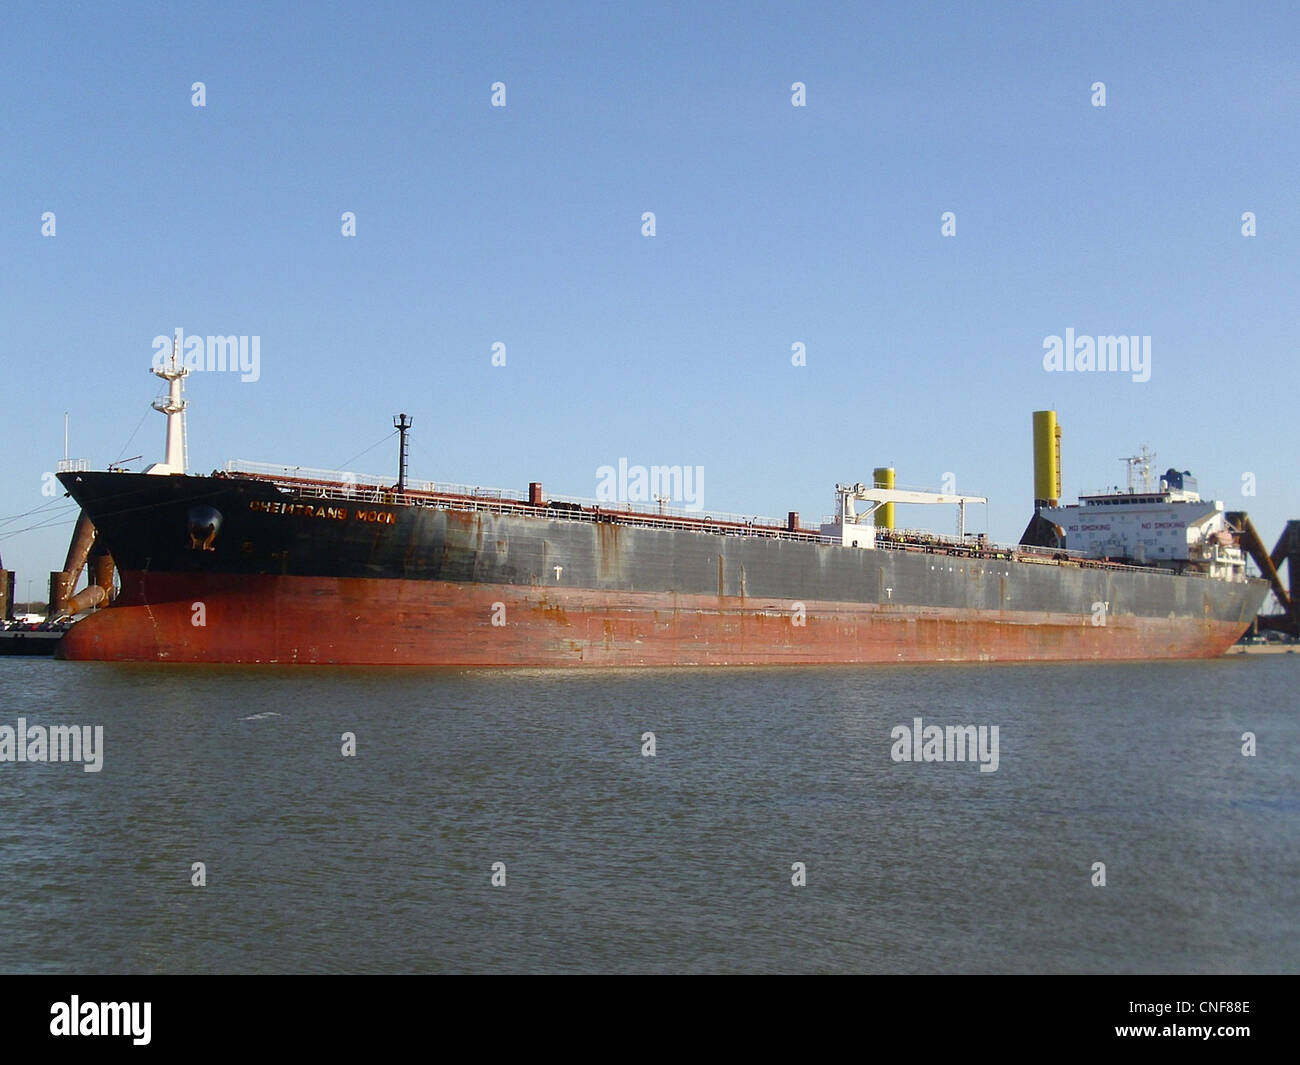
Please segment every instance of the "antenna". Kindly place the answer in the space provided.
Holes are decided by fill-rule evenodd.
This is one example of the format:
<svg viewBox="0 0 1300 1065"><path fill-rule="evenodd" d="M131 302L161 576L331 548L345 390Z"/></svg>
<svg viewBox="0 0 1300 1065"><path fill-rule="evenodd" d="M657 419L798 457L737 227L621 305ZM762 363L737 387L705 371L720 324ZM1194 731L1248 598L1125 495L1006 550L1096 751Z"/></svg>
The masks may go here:
<svg viewBox="0 0 1300 1065"><path fill-rule="evenodd" d="M402 494L405 490L408 462L408 432L414 422L404 412L394 417L393 424L400 434L399 471L399 476L397 484L397 494Z"/></svg>
<svg viewBox="0 0 1300 1065"><path fill-rule="evenodd" d="M1157 455L1144 445L1138 455L1125 457L1119 459L1127 464L1127 489L1130 494L1135 493L1135 473L1141 471L1142 492L1150 494L1153 490L1151 479L1151 465Z"/></svg>

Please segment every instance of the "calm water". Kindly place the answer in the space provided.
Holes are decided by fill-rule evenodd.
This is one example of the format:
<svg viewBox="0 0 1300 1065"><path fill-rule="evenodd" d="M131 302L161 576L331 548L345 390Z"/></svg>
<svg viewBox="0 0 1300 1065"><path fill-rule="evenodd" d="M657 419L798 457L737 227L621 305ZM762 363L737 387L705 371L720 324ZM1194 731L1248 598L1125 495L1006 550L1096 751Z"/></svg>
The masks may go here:
<svg viewBox="0 0 1300 1065"><path fill-rule="evenodd" d="M1300 655L1172 664L570 673L145 667L0 660L0 724L103 724L104 769L95 775L74 764L0 764L0 884L6 917L0 971L108 972L562 971L1173 972L1300 971ZM893 763L889 730L920 715L927 723L999 725L1000 767L990 774L969 763ZM206 862L207 887L190 886L193 861ZM1241 734L1256 733L1258 757L1242 757ZM340 756L342 733L356 733L357 757ZM642 732L656 733L657 757L641 756ZM792 887L792 862L806 863L807 887ZM1090 884L1092 862L1106 862L1106 887ZM506 886L491 886L493 862L506 863Z"/></svg>

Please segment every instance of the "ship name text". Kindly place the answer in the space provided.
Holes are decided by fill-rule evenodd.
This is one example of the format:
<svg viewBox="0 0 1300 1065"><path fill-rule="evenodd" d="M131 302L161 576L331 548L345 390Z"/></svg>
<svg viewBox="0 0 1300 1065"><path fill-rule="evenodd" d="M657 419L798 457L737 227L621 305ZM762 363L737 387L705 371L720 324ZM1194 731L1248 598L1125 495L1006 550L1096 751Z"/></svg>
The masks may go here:
<svg viewBox="0 0 1300 1065"><path fill-rule="evenodd" d="M250 500L249 509L256 512L289 516L299 516L347 521L350 517L356 521L374 524L391 525L395 524L395 514L387 511L358 509L351 511L346 507L261 500Z"/></svg>

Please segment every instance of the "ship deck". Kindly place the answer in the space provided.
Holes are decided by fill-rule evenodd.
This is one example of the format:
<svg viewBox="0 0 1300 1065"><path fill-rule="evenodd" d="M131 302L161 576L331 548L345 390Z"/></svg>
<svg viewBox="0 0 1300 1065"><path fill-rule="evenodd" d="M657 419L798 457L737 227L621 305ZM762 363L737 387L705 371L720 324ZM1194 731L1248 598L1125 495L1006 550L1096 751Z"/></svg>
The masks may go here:
<svg viewBox="0 0 1300 1065"><path fill-rule="evenodd" d="M525 494L514 490L429 481L410 481L400 493L395 485L377 477L299 467L281 467L235 459L213 475L269 483L286 493L304 498L519 515L567 522L608 523L714 535L754 537L838 546L840 539L805 527L791 529L778 520L756 516L711 513L704 515L678 509L621 502L615 504L572 496L548 495L542 503L530 502ZM981 536L963 540L923 530L877 529L875 549L1058 566L1209 578L1193 569L1175 570L1164 567L1093 558L1069 550L994 543Z"/></svg>

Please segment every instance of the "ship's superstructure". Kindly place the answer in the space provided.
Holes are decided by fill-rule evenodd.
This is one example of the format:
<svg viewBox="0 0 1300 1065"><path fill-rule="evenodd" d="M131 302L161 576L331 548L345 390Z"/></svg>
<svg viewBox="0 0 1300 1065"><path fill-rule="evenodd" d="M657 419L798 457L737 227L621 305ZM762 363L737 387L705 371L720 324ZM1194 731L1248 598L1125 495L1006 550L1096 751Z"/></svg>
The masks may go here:
<svg viewBox="0 0 1300 1065"><path fill-rule="evenodd" d="M1223 502L1202 500L1192 473L1169 468L1153 486L1150 470L1153 456L1144 449L1140 455L1123 460L1129 464L1130 475L1127 489L1081 495L1078 504L1040 508L1039 514L1062 529L1066 547L1089 558L1122 560L1182 571L1191 570L1225 580L1239 580L1245 577L1246 556L1239 544L1240 531L1230 526Z"/></svg>

